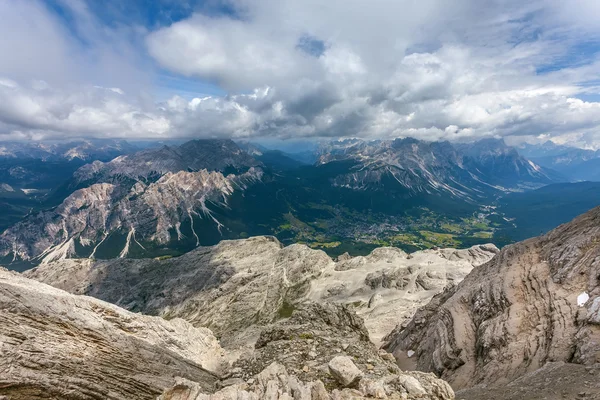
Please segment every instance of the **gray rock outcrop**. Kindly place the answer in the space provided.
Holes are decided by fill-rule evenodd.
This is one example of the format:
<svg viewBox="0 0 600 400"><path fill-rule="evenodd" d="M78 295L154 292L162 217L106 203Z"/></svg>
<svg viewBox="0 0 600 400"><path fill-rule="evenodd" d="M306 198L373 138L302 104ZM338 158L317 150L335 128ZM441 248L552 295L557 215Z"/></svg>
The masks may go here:
<svg viewBox="0 0 600 400"><path fill-rule="evenodd" d="M351 400L374 399L407 400L452 400L456 397L448 384L436 378L431 374L413 372L377 381L365 380L355 389L348 388L328 390L322 381L302 382L295 376L289 374L285 367L277 363L273 363L248 383L244 382L234 384L226 387L210 395L201 392L201 386L195 382L184 379L179 379L174 387L166 390L157 400L290 400L294 399L309 400Z"/></svg>
<svg viewBox="0 0 600 400"><path fill-rule="evenodd" d="M289 318L283 318L263 328L254 349L246 353L233 364L229 373L219 384L225 387L211 396L200 393L198 386L193 382L183 380L162 395L161 400L240 399L312 399L317 400L378 398L383 399L424 399L449 400L454 399L454 393L448 384L432 375L420 372L403 372L395 364L392 355L380 351L369 341L367 332L360 318L346 306L327 304L321 305L308 302L298 305Z"/></svg>
<svg viewBox="0 0 600 400"><path fill-rule="evenodd" d="M596 208L543 236L506 247L491 261L475 269L459 284L435 296L429 304L419 310L408 324L399 327L386 338L386 349L401 358L408 351L413 352L418 369L433 372L452 383L456 389L480 384L501 384L537 370L548 362L569 362L590 365L600 362L600 328L598 315L600 300L600 208Z"/></svg>
<svg viewBox="0 0 600 400"><path fill-rule="evenodd" d="M175 377L184 377L200 383L205 392L213 387L226 366L225 355L218 342L208 329L194 327L179 318L168 322L161 318L135 314L91 297L73 295L0 268L0 396L12 400L28 400L37 398L62 400L133 399L153 399L175 383Z"/></svg>

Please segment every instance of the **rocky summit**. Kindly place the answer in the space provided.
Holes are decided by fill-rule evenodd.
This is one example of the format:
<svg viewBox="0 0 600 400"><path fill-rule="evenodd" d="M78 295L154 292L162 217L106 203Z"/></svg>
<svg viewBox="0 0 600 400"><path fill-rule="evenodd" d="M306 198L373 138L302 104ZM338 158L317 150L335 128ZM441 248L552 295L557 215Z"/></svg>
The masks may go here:
<svg viewBox="0 0 600 400"><path fill-rule="evenodd" d="M489 262L475 269L459 284L435 296L428 305L420 309L409 323L397 327L386 339L385 349L400 357L410 351L419 370L434 372L451 383L454 388L466 388L476 385L497 386L531 374L522 380L535 381L537 376L547 376L546 389L552 387L558 397L564 389L559 381L550 383L553 370L568 371L574 369L560 366L538 370L549 362L578 364L590 368L590 374L594 373L600 361L600 273L598 261L600 257L600 208L596 208L543 236L506 247ZM600 390L582 378L580 390L584 395L591 391L600 397ZM565 372L565 382L573 374ZM587 370L581 368L580 372L587 374Z"/></svg>
<svg viewBox="0 0 600 400"><path fill-rule="evenodd" d="M120 259L104 261L68 259L43 264L23 275L6 272L7 280L18 281L72 302L95 302L115 310L111 314L173 326L170 346L181 354L195 328L207 336L194 346L196 354L185 353L202 372L195 375L173 361L145 392L133 393L129 387L122 388L122 398L140 399L153 398L161 391L160 399L355 399L370 398L451 400L455 398L452 388L433 374L400 369L392 355L378 349L377 342L397 323L410 317L418 305L424 304L447 284L460 281L470 270L494 256L499 250L490 244L463 250L443 249L422 251L410 254L394 248L381 248L364 257L341 256L335 261L321 251L302 245L284 246L273 237L255 237L250 239L220 242L217 246L199 248L180 257L168 259ZM133 349L112 356L112 349L102 352L101 365L125 363L119 359L125 355L132 362L140 357L154 357L151 349L139 356ZM39 311L48 314L55 310L69 320L76 318L63 309L50 307ZM62 398L92 398L75 388ZM92 374L79 379L83 388L99 378ZM85 362L97 362L91 342ZM81 346L67 333L64 346ZM13 378L12 388L21 387L23 373ZM48 380L42 368L34 380ZM118 305L114 306L83 295L91 295ZM138 376L134 367L127 365L127 373ZM49 298L35 303L54 304L53 298ZM120 387L118 382L108 382L104 387ZM139 327L134 332L153 337ZM104 379L116 379L111 369ZM131 311L157 315L153 317L135 314ZM133 329L128 326L122 329L125 336ZM59 378L53 377L55 385L63 385ZM27 327L28 321L21 319L17 321ZM70 313L84 313L75 307ZM113 346L121 345L117 335Z"/></svg>

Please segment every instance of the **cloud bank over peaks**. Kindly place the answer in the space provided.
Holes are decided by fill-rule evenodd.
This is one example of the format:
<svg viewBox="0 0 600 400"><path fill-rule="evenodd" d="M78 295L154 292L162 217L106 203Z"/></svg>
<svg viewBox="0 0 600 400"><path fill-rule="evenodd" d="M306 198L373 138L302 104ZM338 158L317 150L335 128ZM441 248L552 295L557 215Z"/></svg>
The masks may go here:
<svg viewBox="0 0 600 400"><path fill-rule="evenodd" d="M540 137L587 147L600 147L600 24L591 16L599 12L596 0L577 0L567 5L557 0L507 1L376 0L372 1L260 0L228 0L226 6L232 12L213 15L197 10L185 18L157 27L132 25L118 28L104 26L85 6L86 2L70 0L98 29L87 32L92 44L81 50L49 11L39 11L54 37L84 60L68 66L84 77L83 66L99 54L118 65L130 59L125 75L115 74L114 83L100 73L72 84L50 82L43 88L35 88L31 81L41 79L42 72L30 71L25 78L0 65L1 82L13 82L0 85L0 137L38 137L91 136L140 138L217 137L250 138L347 137L384 138L408 136L429 140L468 140L486 137L505 137L511 140L536 140ZM202 93L191 95L184 82L210 84L228 94ZM183 87L160 87L155 84L163 74L179 76ZM108 50L106 43L117 37L118 51ZM28 1L32 8L40 4Z"/></svg>

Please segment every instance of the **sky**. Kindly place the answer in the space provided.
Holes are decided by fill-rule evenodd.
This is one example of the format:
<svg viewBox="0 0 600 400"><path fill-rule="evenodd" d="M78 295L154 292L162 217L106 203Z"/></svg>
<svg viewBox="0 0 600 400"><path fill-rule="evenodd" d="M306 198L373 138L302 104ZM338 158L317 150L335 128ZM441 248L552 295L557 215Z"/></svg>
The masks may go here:
<svg viewBox="0 0 600 400"><path fill-rule="evenodd" d="M92 138L169 139L222 137L255 140L292 140L350 137L384 139L409 136L426 140L468 141L490 137L503 138L510 143L551 141L587 148L600 148L600 17L599 0L368 0L102 0L0 0L0 140Z"/></svg>

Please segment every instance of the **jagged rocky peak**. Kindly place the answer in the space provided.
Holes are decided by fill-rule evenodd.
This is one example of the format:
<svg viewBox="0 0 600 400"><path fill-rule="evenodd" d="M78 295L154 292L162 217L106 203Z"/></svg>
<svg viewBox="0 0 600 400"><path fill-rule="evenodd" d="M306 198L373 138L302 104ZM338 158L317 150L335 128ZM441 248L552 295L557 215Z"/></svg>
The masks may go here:
<svg viewBox="0 0 600 400"><path fill-rule="evenodd" d="M158 317L144 316L126 311L118 307L90 297L73 295L0 268L0 398L14 400L27 400L39 398L56 400L129 399L153 399L175 383L175 376L196 380L205 388L212 388L227 366L226 356L213 334L207 329L194 327L180 319L168 321Z"/></svg>
<svg viewBox="0 0 600 400"><path fill-rule="evenodd" d="M289 315L296 305L307 300L319 303L330 302L349 305L364 319L372 340L376 343L400 321L411 316L418 305L422 305L449 283L458 282L475 266L485 262L495 255L498 250L492 245L475 246L464 250L444 249L420 251L409 255L396 248L381 248L364 257L348 258L335 262L322 251L298 244L284 247L275 238L263 236L240 240L223 241L213 247L202 247L176 258L164 260L152 259L127 259L102 261L78 260L65 260L40 266L26 273L30 277L56 286L74 293L92 295L135 311L171 317L182 317L197 326L209 327L220 337L225 347L243 347L255 340L258 334L256 326L264 325L283 315Z"/></svg>
<svg viewBox="0 0 600 400"><path fill-rule="evenodd" d="M150 149L131 154L118 157L111 161L105 163L98 161L84 166L75 172L73 185L89 182L103 182L126 178L134 180L147 180L157 176L161 176L169 172L175 173L179 171L198 171L204 169L214 171L227 172L228 167L245 170L261 164L231 140L227 139L199 139L189 141L178 146L166 146L156 149Z"/></svg>
<svg viewBox="0 0 600 400"><path fill-rule="evenodd" d="M383 140L365 141L357 139L353 139L340 141L335 141L322 145L318 151L320 155L319 163L323 164L332 161L337 160L352 159L370 162L378 162L396 164L399 166L407 165L420 159L431 162L444 162L450 160L456 163L461 163L456 151L449 142L432 142L422 141L412 138L399 138L392 140ZM436 159L435 155L441 155L445 157Z"/></svg>
<svg viewBox="0 0 600 400"><path fill-rule="evenodd" d="M409 323L399 326L386 339L385 349L404 359L407 352L413 353L419 370L432 371L452 383L456 389L479 384L502 384L534 371L551 361L593 365L600 362L600 289L600 208L596 208L543 236L505 247L498 255L489 262L475 269L459 284L435 296L429 304L419 310Z"/></svg>
<svg viewBox="0 0 600 400"><path fill-rule="evenodd" d="M516 149L506 145L502 140L485 140L468 144L452 144L448 142L432 142L422 141L411 138L390 140L364 141L357 139L331 142L321 146L319 162L321 166L334 162L345 162L348 171L338 171L338 175L332 179L334 185L359 190L399 187L413 195L444 195L469 201L475 201L486 194L528 187L538 187L542 185L563 180L558 174L541 167L519 155Z"/></svg>
<svg viewBox="0 0 600 400"><path fill-rule="evenodd" d="M427 142L409 138L390 141L376 141L366 142L357 140L333 142L323 147L319 163L323 165L333 162L344 162L347 166L346 170L340 170L332 180L332 185L357 190L388 190L404 192L410 195L444 195L469 201L481 195L488 187L472 177L462 166L462 159L449 144Z"/></svg>
<svg viewBox="0 0 600 400"><path fill-rule="evenodd" d="M22 260L46 263L60 259L76 257L124 257L132 253L143 254L151 247L173 243L189 244L190 249L199 244L198 227L193 223L205 222L219 231L224 227L213 214L214 207L226 206L229 197L237 190L242 190L262 178L262 169L251 167L241 174L224 176L221 172L203 170L192 172L184 171L168 172L153 182L148 183L138 182L131 186L126 186L107 183L99 183L76 191L68 197L55 209L32 215L8 229L0 237L0 255L9 261Z"/></svg>
<svg viewBox="0 0 600 400"><path fill-rule="evenodd" d="M554 170L543 167L520 155L516 148L506 145L503 139L495 139L491 138L469 143L456 145L458 151L465 155L465 167L479 170L487 182L492 184L518 188L529 187L538 187L544 184L567 181L567 179Z"/></svg>

